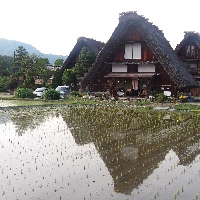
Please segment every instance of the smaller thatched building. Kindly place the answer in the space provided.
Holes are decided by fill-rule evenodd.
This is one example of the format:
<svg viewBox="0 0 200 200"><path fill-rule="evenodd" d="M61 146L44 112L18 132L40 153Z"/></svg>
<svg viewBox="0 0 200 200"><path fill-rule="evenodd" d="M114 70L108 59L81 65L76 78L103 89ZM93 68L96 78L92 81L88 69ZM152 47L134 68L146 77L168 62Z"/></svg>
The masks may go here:
<svg viewBox="0 0 200 200"><path fill-rule="evenodd" d="M86 47L92 51L97 56L104 46L105 44L99 41L96 41L96 40L84 37L79 37L77 40L77 42L67 58L64 63L61 69L61 73L63 73L65 69L69 69L74 67L78 60L79 55L84 46L85 47Z"/></svg>
<svg viewBox="0 0 200 200"><path fill-rule="evenodd" d="M199 33L191 32L185 32L184 38L177 46L175 50L175 51L184 64L185 68L189 71L199 84L199 88L197 88L191 89L191 91L192 95L197 96L199 96L200 94L200 37Z"/></svg>

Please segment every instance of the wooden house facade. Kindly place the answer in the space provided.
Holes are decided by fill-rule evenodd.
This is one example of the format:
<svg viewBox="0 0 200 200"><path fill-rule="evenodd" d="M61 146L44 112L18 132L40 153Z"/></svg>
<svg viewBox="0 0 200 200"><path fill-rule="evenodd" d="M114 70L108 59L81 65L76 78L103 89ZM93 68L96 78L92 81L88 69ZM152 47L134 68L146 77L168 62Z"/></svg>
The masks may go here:
<svg viewBox="0 0 200 200"><path fill-rule="evenodd" d="M142 16L139 15L135 12L128 12L124 13L121 13L119 17L119 23L112 35L99 54L91 68L81 81L81 86L83 90L89 86L91 91L100 91L104 92L108 90L113 91L113 90L124 89L127 95L136 96L143 90L146 96L151 91L168 92L172 95L176 95L177 92L182 89L198 87L198 84L194 78L183 66L183 64L175 53L169 43L165 38L163 33L155 26Z"/></svg>
<svg viewBox="0 0 200 200"><path fill-rule="evenodd" d="M200 37L199 33L191 32L185 32L184 38L177 46L175 50L175 51L184 64L185 68L189 71L199 84L199 88L194 88L190 90L193 96L199 96L200 94Z"/></svg>

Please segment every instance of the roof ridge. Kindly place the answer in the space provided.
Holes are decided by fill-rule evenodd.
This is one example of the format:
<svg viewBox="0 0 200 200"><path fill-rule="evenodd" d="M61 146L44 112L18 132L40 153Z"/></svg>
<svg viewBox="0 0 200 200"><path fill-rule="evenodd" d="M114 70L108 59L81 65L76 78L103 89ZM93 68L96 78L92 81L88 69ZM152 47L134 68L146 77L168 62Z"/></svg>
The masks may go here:
<svg viewBox="0 0 200 200"><path fill-rule="evenodd" d="M103 43L105 42L98 41L92 38L88 38L83 36L79 37L78 36L77 42L80 41L90 41L88 40L93 41Z"/></svg>

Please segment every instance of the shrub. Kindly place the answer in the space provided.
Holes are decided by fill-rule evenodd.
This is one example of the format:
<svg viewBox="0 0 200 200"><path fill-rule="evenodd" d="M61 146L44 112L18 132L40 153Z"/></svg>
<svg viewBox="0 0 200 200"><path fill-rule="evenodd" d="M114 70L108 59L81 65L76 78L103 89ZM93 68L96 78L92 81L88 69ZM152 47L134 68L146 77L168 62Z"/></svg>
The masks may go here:
<svg viewBox="0 0 200 200"><path fill-rule="evenodd" d="M22 99L27 98L34 98L34 95L32 90L28 88L26 88L18 87L16 91L15 92L15 97L20 98L24 98Z"/></svg>
<svg viewBox="0 0 200 200"><path fill-rule="evenodd" d="M156 98L156 99L158 103L163 103L166 99L166 95L165 97L164 93L159 93Z"/></svg>
<svg viewBox="0 0 200 200"><path fill-rule="evenodd" d="M178 98L172 97L171 96L171 101L172 103L176 103L177 99Z"/></svg>
<svg viewBox="0 0 200 200"><path fill-rule="evenodd" d="M44 94L44 99L47 100L56 100L60 99L60 92L57 91L53 89L51 89L47 90Z"/></svg>
<svg viewBox="0 0 200 200"><path fill-rule="evenodd" d="M188 97L184 94L186 93L180 92L177 93L178 99L182 102L187 102Z"/></svg>
<svg viewBox="0 0 200 200"><path fill-rule="evenodd" d="M152 106L149 106L149 105L145 107L145 110L151 110L152 108Z"/></svg>
<svg viewBox="0 0 200 200"><path fill-rule="evenodd" d="M149 104L149 101L143 100L139 100L134 103L138 106L144 106Z"/></svg>
<svg viewBox="0 0 200 200"><path fill-rule="evenodd" d="M76 96L80 97L82 95L77 91L71 91L70 94L72 96Z"/></svg>
<svg viewBox="0 0 200 200"><path fill-rule="evenodd" d="M181 96L185 96L184 92L177 92L177 96L178 100Z"/></svg>
<svg viewBox="0 0 200 200"><path fill-rule="evenodd" d="M24 85L20 85L19 84L18 89L21 88L22 88L27 89L25 88L29 89Z"/></svg>

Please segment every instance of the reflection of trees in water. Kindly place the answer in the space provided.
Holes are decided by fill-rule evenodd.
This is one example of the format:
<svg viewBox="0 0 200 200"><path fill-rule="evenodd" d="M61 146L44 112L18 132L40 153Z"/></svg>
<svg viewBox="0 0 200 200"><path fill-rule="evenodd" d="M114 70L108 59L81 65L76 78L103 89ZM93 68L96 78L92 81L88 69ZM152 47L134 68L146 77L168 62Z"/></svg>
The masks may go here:
<svg viewBox="0 0 200 200"><path fill-rule="evenodd" d="M126 194L130 194L134 188L138 187L158 166L160 162L164 160L167 153L172 149L176 152L180 159L180 164L189 164L199 153L199 149L194 147L194 145L198 146L200 144L199 131L200 126L199 124L200 116L192 113L184 113L161 111L150 111L125 109L92 107L88 108L71 108L68 116L62 115L67 124L71 128L71 132L77 144L82 145L93 142L95 146L113 178L114 182L115 191ZM190 149L190 156L185 156Z"/></svg>
<svg viewBox="0 0 200 200"><path fill-rule="evenodd" d="M15 124L16 128L16 132L17 132L19 136L21 135L28 130L32 130L35 129L51 117L58 115L56 114L56 110L52 107L34 107L30 108L23 108L12 110L10 110L10 114L12 122Z"/></svg>
<svg viewBox="0 0 200 200"><path fill-rule="evenodd" d="M10 117L9 113L8 113L4 111L1 111L0 109L0 124L3 124L8 122L9 120L10 122Z"/></svg>

